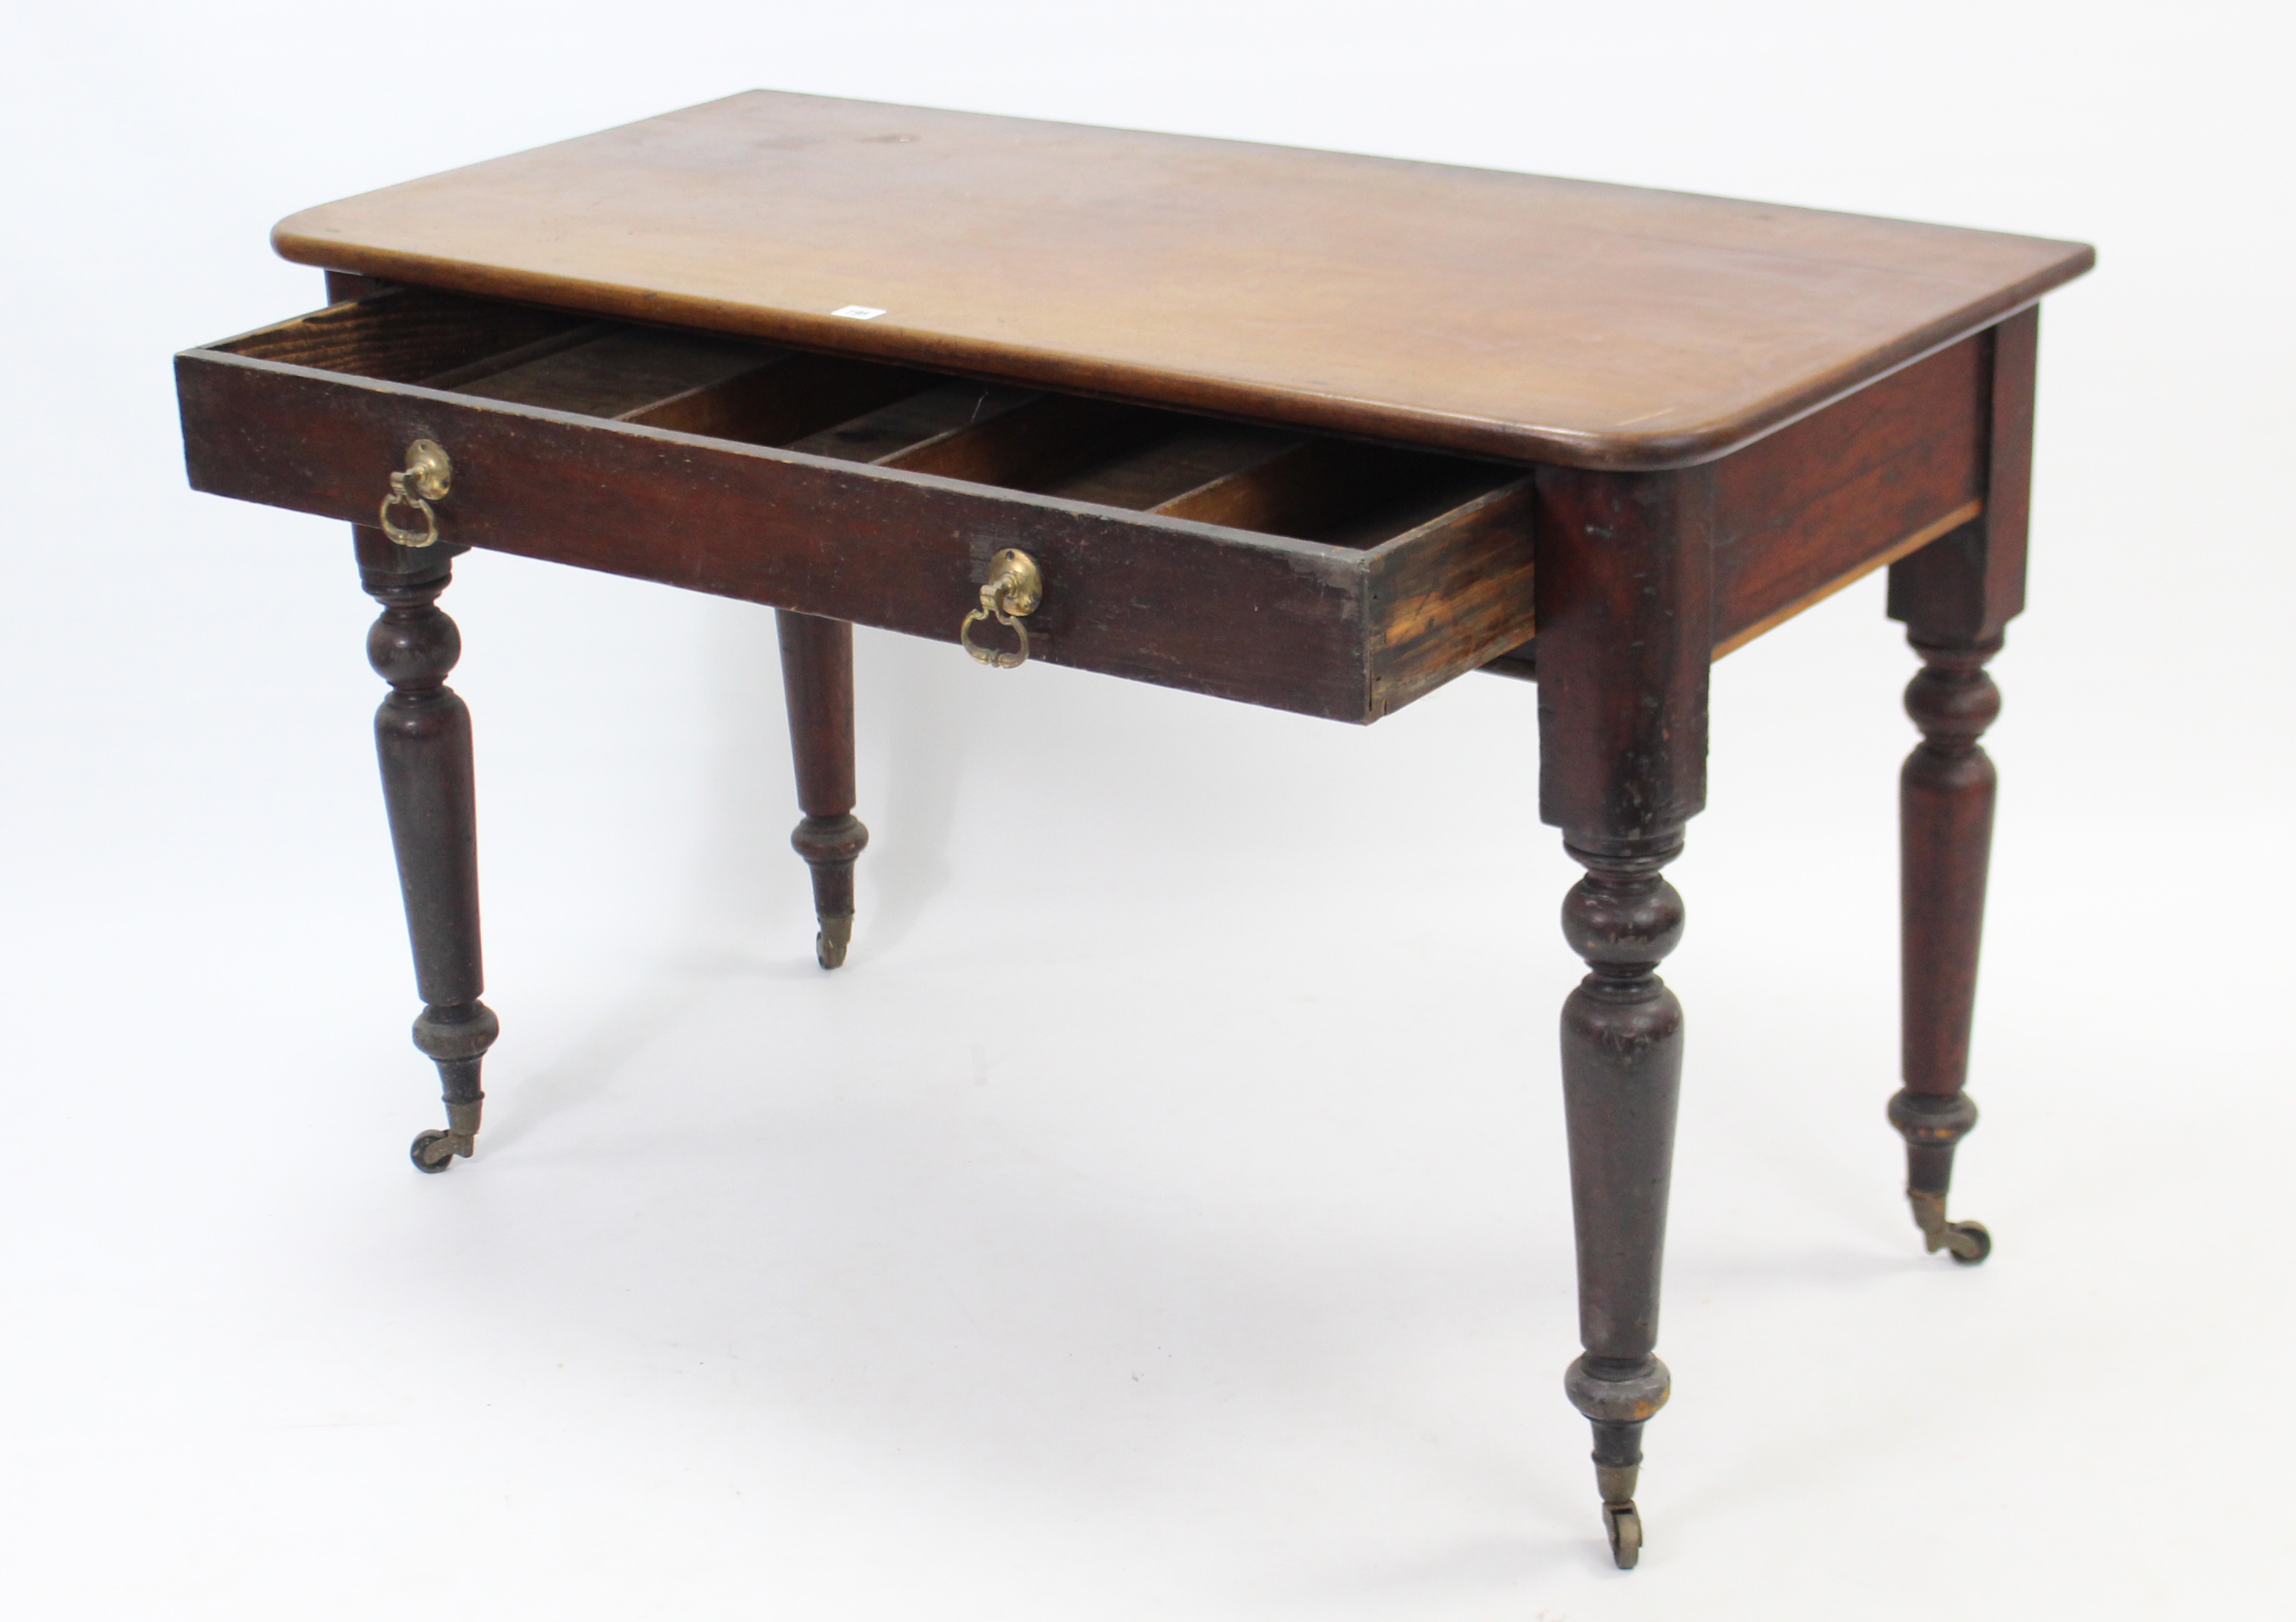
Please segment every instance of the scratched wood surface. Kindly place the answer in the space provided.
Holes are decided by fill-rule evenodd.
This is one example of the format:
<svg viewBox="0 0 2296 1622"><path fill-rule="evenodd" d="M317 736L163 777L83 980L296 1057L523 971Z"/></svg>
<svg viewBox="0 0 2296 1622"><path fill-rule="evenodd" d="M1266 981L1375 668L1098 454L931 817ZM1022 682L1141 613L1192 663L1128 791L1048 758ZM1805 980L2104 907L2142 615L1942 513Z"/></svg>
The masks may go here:
<svg viewBox="0 0 2296 1622"><path fill-rule="evenodd" d="M299 212L276 227L274 244L289 258L348 272L589 312L842 349L999 378L1486 455L1593 468L1651 469L1708 461L2012 311L2088 268L2087 247L2020 236L1496 171L758 91ZM832 313L855 307L885 312L866 321Z"/></svg>

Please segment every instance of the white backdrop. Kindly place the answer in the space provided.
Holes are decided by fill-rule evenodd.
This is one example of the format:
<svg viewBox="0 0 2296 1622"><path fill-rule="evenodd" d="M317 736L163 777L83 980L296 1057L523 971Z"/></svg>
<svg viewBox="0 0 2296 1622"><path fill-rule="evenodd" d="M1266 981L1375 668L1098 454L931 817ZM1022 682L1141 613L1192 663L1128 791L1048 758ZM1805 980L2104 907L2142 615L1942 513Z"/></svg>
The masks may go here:
<svg viewBox="0 0 2296 1622"><path fill-rule="evenodd" d="M2287 1227L2288 725L2289 24L2274 4L475 4L400 11L215 0L203 7L55 6L17 19L0 76L7 161L6 1095L16 1148L0 1187L0 1579L21 1618L1841 1618L2271 1615L2291 1506ZM1677 1395L1649 1435L1643 1569L1608 1569L1581 1424L1559 1391L1576 1335L1553 1021L1577 967L1554 925L1573 869L1536 816L1534 690L1471 676L1367 733L1046 668L991 676L946 646L860 635L862 910L850 967L815 971L768 612L481 554L451 591L478 728L490 1002L503 1016L480 1159L423 1179L404 1144L436 1118L371 759L362 597L340 528L184 489L167 356L319 303L316 274L270 258L264 232L294 208L758 85L1573 175L2093 240L2103 265L2046 312L2031 607L1999 661L2003 798L1973 1091L1987 1110L1955 1190L1998 1243L1979 1271L1921 1255L1882 1105L1895 1084L1894 782L1911 659L1869 581L1717 668L1711 802L1676 872L1693 923L1668 971L1692 1018L1663 1340Z"/></svg>

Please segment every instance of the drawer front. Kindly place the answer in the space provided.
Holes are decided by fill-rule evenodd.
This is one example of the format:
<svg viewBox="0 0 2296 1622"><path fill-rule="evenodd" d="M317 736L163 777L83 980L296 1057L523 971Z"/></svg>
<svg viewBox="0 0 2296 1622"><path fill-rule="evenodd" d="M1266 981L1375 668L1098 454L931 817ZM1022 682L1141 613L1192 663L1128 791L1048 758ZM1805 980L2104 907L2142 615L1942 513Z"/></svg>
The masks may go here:
<svg viewBox="0 0 2296 1622"><path fill-rule="evenodd" d="M381 318L352 305L177 358L190 481L197 489L370 526L414 440L435 440L453 460L451 491L436 504L441 538L950 641L1002 548L1028 551L1044 574L1043 603L1027 618L1032 658L1336 719L1369 721L1530 635L1530 503L1516 471L1152 414L639 328L603 330L519 310L488 338L489 306L385 293ZM970 422L937 428L950 388L976 391ZM440 333L442 304L481 331L462 348ZM463 354L494 341L509 365ZM1039 488L980 482L984 473Z"/></svg>

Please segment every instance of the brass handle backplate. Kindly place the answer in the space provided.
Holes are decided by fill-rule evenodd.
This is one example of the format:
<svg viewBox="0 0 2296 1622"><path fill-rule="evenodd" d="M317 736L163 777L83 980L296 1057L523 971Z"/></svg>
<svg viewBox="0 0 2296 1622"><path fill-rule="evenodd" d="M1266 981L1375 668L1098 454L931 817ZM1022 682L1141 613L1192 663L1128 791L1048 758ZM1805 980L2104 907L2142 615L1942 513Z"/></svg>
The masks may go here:
<svg viewBox="0 0 2296 1622"><path fill-rule="evenodd" d="M960 624L960 643L976 661L999 668L1013 668L1027 661L1030 649L1029 633L1021 620L1040 605L1042 598L1042 577L1035 561L1024 552L1008 548L996 553L990 561L990 578L980 587L980 604ZM972 640L972 627L991 619L1016 633L1018 651L1004 651L979 645Z"/></svg>
<svg viewBox="0 0 2296 1622"><path fill-rule="evenodd" d="M439 540L438 518L430 504L444 499L450 491L453 469L445 448L427 438L415 441L408 448L406 468L390 476L390 490L381 504L380 525L391 541L406 547L427 547ZM398 523L392 516L393 507L405 507L421 517L422 527L419 529Z"/></svg>

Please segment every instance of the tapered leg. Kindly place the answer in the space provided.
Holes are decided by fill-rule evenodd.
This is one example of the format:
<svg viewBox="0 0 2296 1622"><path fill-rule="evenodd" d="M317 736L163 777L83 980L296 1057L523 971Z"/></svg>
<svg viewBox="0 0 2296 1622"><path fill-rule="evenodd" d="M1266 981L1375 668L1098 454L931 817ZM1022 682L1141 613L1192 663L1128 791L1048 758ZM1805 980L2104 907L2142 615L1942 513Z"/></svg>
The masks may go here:
<svg viewBox="0 0 2296 1622"><path fill-rule="evenodd" d="M499 1031L496 1017L480 999L483 988L477 875L473 774L470 720L466 706L444 683L461 652L457 628L435 602L451 580L451 550L444 545L417 550L398 546L379 531L361 527L356 536L363 587L384 606L367 639L370 661L393 689L376 712L379 763L423 1011L413 1028L414 1045L438 1064L449 1126L417 1135L410 1153L419 1169L436 1173L473 1152L482 1107L480 1064Z"/></svg>
<svg viewBox="0 0 2296 1622"><path fill-rule="evenodd" d="M793 847L810 866L818 927L816 958L824 970L842 965L849 946L854 915L853 864L869 840L866 828L851 814L856 797L851 626L847 622L778 610L777 621L799 801L804 815L791 837Z"/></svg>
<svg viewBox="0 0 2296 1622"><path fill-rule="evenodd" d="M1958 1263L1981 1263L1991 1249L1989 1232L1979 1222L1948 1222L1947 1208L1956 1144L1976 1125L1977 1109L1965 1092L1997 781L1994 766L1978 740L2000 711L2000 693L1982 667L2002 645L1997 635L1969 646L1924 642L1913 643L1925 664L1906 689L1906 708L1923 734L1900 774L1903 1086L1890 1102L1889 1118L1907 1142L1908 1199L1929 1251L1948 1250Z"/></svg>
<svg viewBox="0 0 2296 1622"><path fill-rule="evenodd" d="M1977 1109L1964 1094L1996 788L1995 770L1978 741L1999 712L2000 695L1983 668L2002 646L2004 628L2024 608L2038 311L2028 308L1989 332L1988 467L1981 516L1890 565L1888 612L1903 623L1923 666L1906 690L1906 707L1923 735L1901 774L1903 1086L1890 1102L1889 1117L1907 1144L1907 1194L1927 1249L1973 1265L1989 1254L1992 1240L1981 1224L1948 1221L1947 1202L1956 1145L1976 1124Z"/></svg>
<svg viewBox="0 0 2296 1622"><path fill-rule="evenodd" d="M1669 1398L1669 1372L1654 1354L1670 1168L1683 1055L1683 1010L1656 971L1682 933L1684 905L1661 870L1682 849L1684 824L1703 806L1710 617L1712 486L1707 471L1617 475L1544 468L1539 478L1538 654L1542 819L1562 829L1569 853L1587 870L1562 905L1563 934L1591 970L1562 1011L1562 1060L1576 1235L1583 1355L1567 1371L1565 1392L1592 1425L1596 1479L1612 1556L1621 1569L1636 1565L1644 1542L1636 1496L1644 1425Z"/></svg>
<svg viewBox="0 0 2296 1622"><path fill-rule="evenodd" d="M1635 1500L1644 1424L1668 1399L1668 1368L1654 1356L1665 1223L1682 1061L1683 1010L1655 970L1681 937L1685 909L1660 870L1681 848L1671 841L1619 841L1604 851L1570 850L1588 871L1563 904L1563 933L1592 971L1566 1001L1562 1018L1562 1069L1576 1232L1582 1344L1586 1349L1565 1376L1570 1399L1593 1424L1597 1482L1614 1556L1621 1568L1636 1565L1643 1536Z"/></svg>

